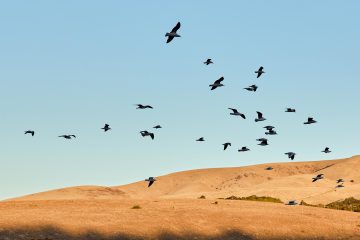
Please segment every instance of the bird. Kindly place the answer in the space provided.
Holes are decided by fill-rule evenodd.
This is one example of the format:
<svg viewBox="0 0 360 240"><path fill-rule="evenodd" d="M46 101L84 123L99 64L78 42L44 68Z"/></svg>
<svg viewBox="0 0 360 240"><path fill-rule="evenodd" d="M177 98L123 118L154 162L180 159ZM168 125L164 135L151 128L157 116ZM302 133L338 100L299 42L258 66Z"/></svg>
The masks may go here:
<svg viewBox="0 0 360 240"><path fill-rule="evenodd" d="M148 108L153 109L153 107L149 105L135 104L137 107L137 109L144 109Z"/></svg>
<svg viewBox="0 0 360 240"><path fill-rule="evenodd" d="M158 180L154 177L150 177L147 179L144 180L149 182L148 187L149 187L156 181Z"/></svg>
<svg viewBox="0 0 360 240"><path fill-rule="evenodd" d="M291 200L287 202L286 205L297 205L298 204L296 200Z"/></svg>
<svg viewBox="0 0 360 240"><path fill-rule="evenodd" d="M111 130L111 127L110 129L109 124L104 124L106 125L102 128L100 128L104 130L104 132L105 132L109 130Z"/></svg>
<svg viewBox="0 0 360 240"><path fill-rule="evenodd" d="M317 176L312 178L314 180L311 182L315 182L316 181L324 178L323 175L325 174L318 174Z"/></svg>
<svg viewBox="0 0 360 240"><path fill-rule="evenodd" d="M231 146L231 143L229 142L222 144L224 147L223 151L224 150L226 150L228 146Z"/></svg>
<svg viewBox="0 0 360 240"><path fill-rule="evenodd" d="M322 152L326 153L330 153L331 151L330 152L329 147L326 147Z"/></svg>
<svg viewBox="0 0 360 240"><path fill-rule="evenodd" d="M181 26L180 22L179 21L173 29L172 29L170 33L166 33L165 36L165 37L169 37L168 38L166 43L170 43L173 39L175 37L181 37L180 35L176 33L177 31Z"/></svg>
<svg viewBox="0 0 360 240"><path fill-rule="evenodd" d="M163 128L159 125L157 125L152 128L158 129Z"/></svg>
<svg viewBox="0 0 360 240"><path fill-rule="evenodd" d="M35 133L33 130L28 130L23 133L25 134L31 134L33 137Z"/></svg>
<svg viewBox="0 0 360 240"><path fill-rule="evenodd" d="M268 140L266 139L262 139L262 141L259 141L261 142L257 145L263 146L267 146L268 144Z"/></svg>
<svg viewBox="0 0 360 240"><path fill-rule="evenodd" d="M262 121L266 120L266 118L264 118L262 113L258 111L257 112L257 118L255 118L255 122Z"/></svg>
<svg viewBox="0 0 360 240"><path fill-rule="evenodd" d="M197 141L202 142L206 140L202 137L200 137L200 138L195 141Z"/></svg>
<svg viewBox="0 0 360 240"><path fill-rule="evenodd" d="M204 63L204 64L209 65L209 64L213 64L212 59L207 59Z"/></svg>
<svg viewBox="0 0 360 240"><path fill-rule="evenodd" d="M254 72L257 73L257 78L258 78L264 73L266 72L263 71L263 67L262 66L256 71Z"/></svg>
<svg viewBox="0 0 360 240"><path fill-rule="evenodd" d="M344 181L344 180L340 178L341 179L337 179L336 182L337 184L345 182Z"/></svg>
<svg viewBox="0 0 360 240"><path fill-rule="evenodd" d="M312 117L308 117L308 118L307 122L304 122L304 124L310 124L317 123L317 121L315 121Z"/></svg>
<svg viewBox="0 0 360 240"><path fill-rule="evenodd" d="M288 152L284 154L288 155L288 158L292 160L294 160L296 153L292 152Z"/></svg>
<svg viewBox="0 0 360 240"><path fill-rule="evenodd" d="M245 89L249 91L251 91L256 92L256 91L258 88L258 86L256 85L252 85L250 86L243 89Z"/></svg>
<svg viewBox="0 0 360 240"><path fill-rule="evenodd" d="M268 126L270 125L264 127L264 128L269 131L273 130L275 127L273 126Z"/></svg>
<svg viewBox="0 0 360 240"><path fill-rule="evenodd" d="M264 138L258 138L260 139L256 139L256 141L260 141L260 142L268 139Z"/></svg>
<svg viewBox="0 0 360 240"><path fill-rule="evenodd" d="M271 129L272 130L267 130L269 131L264 133L267 135L277 135L277 132L275 130Z"/></svg>
<svg viewBox="0 0 360 240"><path fill-rule="evenodd" d="M57 137L62 137L66 139L70 139L75 138L77 137L74 135L62 135Z"/></svg>
<svg viewBox="0 0 360 240"><path fill-rule="evenodd" d="M292 108L286 108L285 112L296 112L296 110Z"/></svg>
<svg viewBox="0 0 360 240"><path fill-rule="evenodd" d="M243 152L250 151L250 149L245 146L243 147L239 149L238 148L238 152Z"/></svg>
<svg viewBox="0 0 360 240"><path fill-rule="evenodd" d="M154 139L154 133L153 133L146 131L140 131L140 133L143 137L150 136L153 141Z"/></svg>
<svg viewBox="0 0 360 240"><path fill-rule="evenodd" d="M336 188L340 188L345 187L342 182L340 185L339 183L336 187Z"/></svg>
<svg viewBox="0 0 360 240"><path fill-rule="evenodd" d="M265 168L265 170L273 170L273 167L269 166L270 167Z"/></svg>
<svg viewBox="0 0 360 240"><path fill-rule="evenodd" d="M239 112L238 111L237 109L233 108L227 108L233 111L234 112L230 113L230 115L239 116L240 116L244 119L246 119L245 115Z"/></svg>
<svg viewBox="0 0 360 240"><path fill-rule="evenodd" d="M215 83L208 85L212 88L210 89L213 90L219 87L225 86L221 83L224 79L224 77L220 77L219 79L214 82Z"/></svg>

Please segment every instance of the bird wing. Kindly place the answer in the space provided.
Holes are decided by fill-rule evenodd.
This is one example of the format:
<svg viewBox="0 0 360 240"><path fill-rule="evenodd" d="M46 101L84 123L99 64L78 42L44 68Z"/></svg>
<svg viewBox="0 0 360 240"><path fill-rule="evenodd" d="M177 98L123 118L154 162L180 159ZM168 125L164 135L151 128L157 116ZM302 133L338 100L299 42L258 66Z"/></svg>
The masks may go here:
<svg viewBox="0 0 360 240"><path fill-rule="evenodd" d="M154 135L155 134L151 133L149 134L152 139L154 139Z"/></svg>
<svg viewBox="0 0 360 240"><path fill-rule="evenodd" d="M258 118L262 118L263 114L261 112L257 111Z"/></svg>
<svg viewBox="0 0 360 240"><path fill-rule="evenodd" d="M313 119L314 118L310 117L309 116L308 121L313 121Z"/></svg>
<svg viewBox="0 0 360 240"><path fill-rule="evenodd" d="M148 186L149 187L155 182L150 180Z"/></svg>
<svg viewBox="0 0 360 240"><path fill-rule="evenodd" d="M105 124L104 128L108 128L109 126L109 124Z"/></svg>
<svg viewBox="0 0 360 240"><path fill-rule="evenodd" d="M173 40L174 36L168 36L167 42L165 43L169 43Z"/></svg>
<svg viewBox="0 0 360 240"><path fill-rule="evenodd" d="M259 71L263 71L263 67L262 65L259 69Z"/></svg>
<svg viewBox="0 0 360 240"><path fill-rule="evenodd" d="M211 90L213 90L217 88L217 86L213 85L209 85L212 86Z"/></svg>
<svg viewBox="0 0 360 240"><path fill-rule="evenodd" d="M330 149L327 147L326 146L325 151L328 151Z"/></svg>
<svg viewBox="0 0 360 240"><path fill-rule="evenodd" d="M243 119L247 119L246 118L244 114L240 114L240 115Z"/></svg>
<svg viewBox="0 0 360 240"><path fill-rule="evenodd" d="M34 136L35 132L33 131L32 130L31 135Z"/></svg>
<svg viewBox="0 0 360 240"><path fill-rule="evenodd" d="M172 33L176 33L176 32L181 26L180 22L178 22L175 27L171 30Z"/></svg>
<svg viewBox="0 0 360 240"><path fill-rule="evenodd" d="M60 135L62 136L57 136L60 137L65 137L65 135Z"/></svg>
<svg viewBox="0 0 360 240"><path fill-rule="evenodd" d="M238 113L237 109L231 108L227 108L233 111L233 113Z"/></svg>
<svg viewBox="0 0 360 240"><path fill-rule="evenodd" d="M76 138L76 136L74 135L70 135L70 137L72 137Z"/></svg>
<svg viewBox="0 0 360 240"><path fill-rule="evenodd" d="M224 77L220 77L219 79L214 82L214 84L220 84L224 79Z"/></svg>

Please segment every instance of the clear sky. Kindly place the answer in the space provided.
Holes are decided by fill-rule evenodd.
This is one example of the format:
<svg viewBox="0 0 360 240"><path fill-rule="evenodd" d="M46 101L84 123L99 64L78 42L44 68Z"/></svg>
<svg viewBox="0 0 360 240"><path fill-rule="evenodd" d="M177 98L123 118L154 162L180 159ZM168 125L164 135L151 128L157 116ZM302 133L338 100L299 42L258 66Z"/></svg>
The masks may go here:
<svg viewBox="0 0 360 240"><path fill-rule="evenodd" d="M253 164L289 161L284 153L290 151L297 152L296 161L330 159L346 157L359 154L360 110L359 106L360 32L360 1L176 1L39 1L15 1L1 1L0 8L0 121L1 199L57 188L78 185L119 185L177 171L200 168L240 166ZM264 125L274 125L279 136L269 136L269 147L257 146L256 138L264 137ZM165 33L171 30L179 20L182 25L178 33L183 36L166 45ZM164 127L155 131L155 140L140 137L139 130L152 130L157 123ZM210 91L208 85L221 76L225 76L224 87ZM247 116L246 120L229 115L228 107L237 108ZM135 103L151 104L154 110L135 110ZM255 123L256 111L263 112L268 121ZM254 71L260 66L264 66L265 74L257 80ZM256 94L242 89L252 84L260 86ZM306 117L314 117L319 124L304 126ZM63 134L75 134L77 139L67 140L56 137ZM107 122L113 129L105 134L100 129ZM223 152L221 143L232 142L232 147ZM238 153L237 149L242 146L250 147L250 152ZM286 107L296 107L296 114L283 112ZM211 57L216 64L205 66L202 62ZM35 137L23 134L28 128L36 131ZM333 152L327 155L321 152L328 145ZM202 136L207 141L200 143L194 140Z"/></svg>

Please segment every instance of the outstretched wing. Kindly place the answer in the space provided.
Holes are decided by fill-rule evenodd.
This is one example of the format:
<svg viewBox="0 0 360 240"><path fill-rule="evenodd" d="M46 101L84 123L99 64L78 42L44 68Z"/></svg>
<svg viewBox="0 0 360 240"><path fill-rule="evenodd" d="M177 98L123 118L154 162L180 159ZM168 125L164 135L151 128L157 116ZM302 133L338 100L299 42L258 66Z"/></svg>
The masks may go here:
<svg viewBox="0 0 360 240"><path fill-rule="evenodd" d="M224 79L224 77L220 77L219 79L214 82L214 84L220 84Z"/></svg>
<svg viewBox="0 0 360 240"><path fill-rule="evenodd" d="M174 36L168 36L167 42L165 43L169 43L173 40Z"/></svg>
<svg viewBox="0 0 360 240"><path fill-rule="evenodd" d="M154 139L154 135L155 134L151 133L149 134L152 139Z"/></svg>
<svg viewBox="0 0 360 240"><path fill-rule="evenodd" d="M171 30L172 33L176 33L177 31L181 26L180 22L178 22L175 27ZM170 39L170 41L171 41L171 40Z"/></svg>
<svg viewBox="0 0 360 240"><path fill-rule="evenodd" d="M238 113L237 109L231 108L227 108L233 111L233 113Z"/></svg>
<svg viewBox="0 0 360 240"><path fill-rule="evenodd" d="M263 114L261 112L257 111L258 118L262 118L263 116Z"/></svg>
<svg viewBox="0 0 360 240"><path fill-rule="evenodd" d="M154 182L155 181L149 181L148 187L150 187Z"/></svg>

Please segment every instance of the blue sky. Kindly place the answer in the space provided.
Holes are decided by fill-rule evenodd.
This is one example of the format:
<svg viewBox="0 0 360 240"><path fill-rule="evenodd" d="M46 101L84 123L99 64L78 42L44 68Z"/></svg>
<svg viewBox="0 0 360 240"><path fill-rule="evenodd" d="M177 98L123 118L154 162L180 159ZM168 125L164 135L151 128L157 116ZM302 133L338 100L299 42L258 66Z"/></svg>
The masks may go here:
<svg viewBox="0 0 360 240"><path fill-rule="evenodd" d="M360 88L358 75L360 47L358 1L179 1L171 3L167 1L31 1L5 1L0 4L0 94L1 124L0 147L1 173L0 177L1 199L57 188L78 185L119 185L176 171L198 168L240 166L252 164L289 161L283 152L293 151L298 154L295 161L330 159L346 157L359 154L358 138L360 115L358 92ZM269 137L270 147L258 147L255 138L264 137L264 125L275 125L279 135ZM166 45L165 33L173 28L179 20L182 25L178 33L183 36ZM164 128L155 131L155 141L140 136L139 131L152 129L158 123ZM210 91L208 85L223 75L225 87ZM246 120L230 116L228 107L237 108L247 116ZM262 123L255 123L256 111L262 111L268 120ZM151 104L154 110L135 110L135 103ZM255 83L260 87L256 93L246 92L243 88ZM306 127L302 124L310 115L320 122ZM266 73L257 80L254 72L259 66L264 66ZM56 137L63 134L75 134L77 138L70 141ZM285 107L296 107L297 114L284 114ZM25 136L22 132L29 129L37 131L35 137ZM237 148L247 145L252 151L238 154ZM234 145L224 153L221 144L229 141ZM113 130L105 133L99 129L108 122ZM327 145L334 151L326 156L320 151ZM215 64L207 66L201 63L211 57ZM207 140L203 143L194 142L201 135Z"/></svg>

